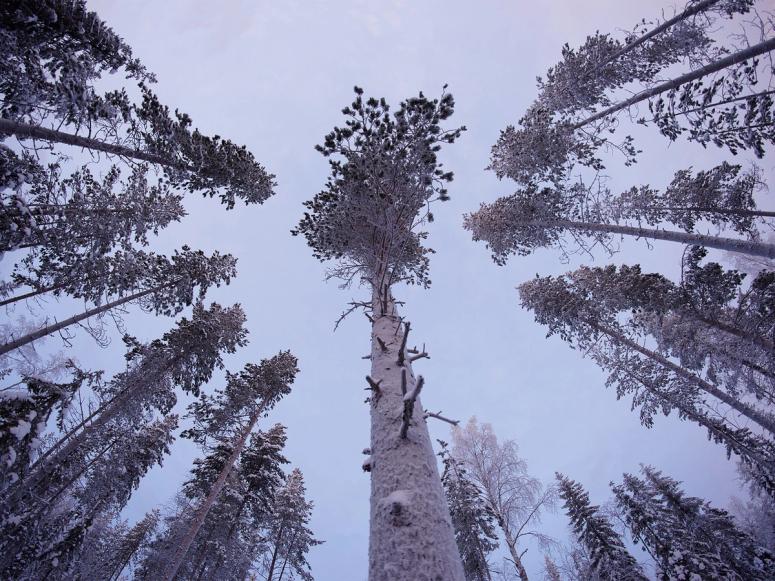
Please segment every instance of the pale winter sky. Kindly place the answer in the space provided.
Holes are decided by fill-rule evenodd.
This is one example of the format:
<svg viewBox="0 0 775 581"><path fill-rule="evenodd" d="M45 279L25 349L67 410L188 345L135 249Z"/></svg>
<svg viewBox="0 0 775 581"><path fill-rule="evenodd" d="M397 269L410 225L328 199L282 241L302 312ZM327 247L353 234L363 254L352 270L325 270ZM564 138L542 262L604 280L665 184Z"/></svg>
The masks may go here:
<svg viewBox="0 0 775 581"><path fill-rule="evenodd" d="M324 543L309 555L313 573L319 581L366 579L369 477L359 467L370 436L363 377L368 373L369 329L365 317L354 314L333 334L333 324L350 299L365 296L363 289L338 290L336 282L324 282L326 267L315 261L302 239L288 235L303 211L302 203L321 189L328 172L326 160L312 148L341 118L340 109L351 101L354 83L394 104L420 90L435 97L447 82L458 103L452 123L468 125L468 132L442 155L446 165L456 173L449 202L436 208L436 222L431 225L431 290L397 288L416 341L425 342L432 359L418 362L415 370L426 377L425 406L462 420L474 415L492 424L499 437L517 440L532 474L548 482L557 469L584 483L596 503L609 498L608 483L648 462L683 481L688 492L722 505L739 492L734 466L697 426L662 418L651 431L641 427L627 400L618 402L594 364L556 338L545 339L545 331L519 306L515 285L537 274L559 274L582 263L563 264L551 249L496 267L482 244L474 244L462 226L462 214L513 189L485 169L490 148L505 125L516 122L536 94L535 78L558 60L563 43L580 44L588 33L627 28L672 6L665 0L436 1L298 1L90 0L89 5L132 46L136 55L159 77L156 89L162 101L189 113L198 128L245 144L278 178L277 195L262 206L226 212L216 201L188 197L189 217L165 231L154 245L165 252L183 244L233 253L239 260L239 278L208 297L223 303L241 302L247 311L251 344L228 360L230 370L288 348L299 357L301 371L293 391L269 418L288 425L288 458L303 471L315 509L311 527ZM645 151L636 167L608 166L613 185L667 184L674 170L692 165L705 169L724 158L720 152L668 142L647 130L639 143ZM161 470L154 470L135 494L126 513L132 519L170 499L187 475L196 451L185 441L179 442ZM644 264L644 269L677 276L681 247L667 243L625 243L615 261ZM115 371L122 362L118 333L110 348L98 351L90 339L79 337L72 351L85 366ZM156 338L174 322L133 311L127 318L128 330L144 339ZM545 531L564 540L567 530L564 514L547 517ZM529 547L527 569L537 578L544 561L539 548ZM432 423L432 437L450 439L446 424ZM772 176L771 154L762 164ZM609 262L599 253L596 264Z"/></svg>

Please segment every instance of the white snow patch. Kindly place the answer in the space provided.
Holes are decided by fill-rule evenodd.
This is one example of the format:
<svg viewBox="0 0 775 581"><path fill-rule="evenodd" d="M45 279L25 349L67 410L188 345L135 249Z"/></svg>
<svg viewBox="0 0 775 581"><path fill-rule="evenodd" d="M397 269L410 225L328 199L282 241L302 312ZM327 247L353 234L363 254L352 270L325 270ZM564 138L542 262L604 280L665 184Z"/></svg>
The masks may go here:
<svg viewBox="0 0 775 581"><path fill-rule="evenodd" d="M411 494L412 494L410 490L402 490L400 489L393 492L389 495L383 498L381 502L387 505L395 505L408 506L411 502Z"/></svg>
<svg viewBox="0 0 775 581"><path fill-rule="evenodd" d="M10 428L9 431L15 436L17 440L21 440L29 434L31 429L32 425L31 423L24 420L19 420L18 425Z"/></svg>
<svg viewBox="0 0 775 581"><path fill-rule="evenodd" d="M372 458L369 454L364 460L362 464L362 469L365 471L371 471L372 463Z"/></svg>

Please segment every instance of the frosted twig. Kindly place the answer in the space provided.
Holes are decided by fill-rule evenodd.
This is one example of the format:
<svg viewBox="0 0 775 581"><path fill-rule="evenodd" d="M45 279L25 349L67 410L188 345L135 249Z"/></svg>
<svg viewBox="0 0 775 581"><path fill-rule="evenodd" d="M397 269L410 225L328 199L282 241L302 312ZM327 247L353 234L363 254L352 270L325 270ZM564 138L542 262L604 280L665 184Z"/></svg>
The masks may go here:
<svg viewBox="0 0 775 581"><path fill-rule="evenodd" d="M405 351L409 332L410 330L410 323L408 320L405 324L405 330L400 347L398 353L398 358L397 362L399 366L403 366L404 364Z"/></svg>
<svg viewBox="0 0 775 581"><path fill-rule="evenodd" d="M379 345L382 352L387 352L387 347L385 343L380 337L376 337L376 339Z"/></svg>
<svg viewBox="0 0 775 581"><path fill-rule="evenodd" d="M406 438L410 422L413 415L415 401L423 387L424 383L424 379L422 376L418 376L416 384L412 391L404 395L404 407L402 423L400 432L400 436L403 440ZM402 380L406 375L402 374Z"/></svg>
<svg viewBox="0 0 775 581"><path fill-rule="evenodd" d="M459 425L459 420L453 420L445 417L441 415L441 411L436 413L425 411L424 418L431 417L445 422L455 426Z"/></svg>

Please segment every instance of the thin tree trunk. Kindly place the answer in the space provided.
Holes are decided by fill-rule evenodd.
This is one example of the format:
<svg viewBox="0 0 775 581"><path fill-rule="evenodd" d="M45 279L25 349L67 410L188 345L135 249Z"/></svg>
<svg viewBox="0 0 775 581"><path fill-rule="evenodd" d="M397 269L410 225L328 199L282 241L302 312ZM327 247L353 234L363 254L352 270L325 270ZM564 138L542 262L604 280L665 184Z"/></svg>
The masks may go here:
<svg viewBox="0 0 775 581"><path fill-rule="evenodd" d="M761 337L747 333L729 324L713 319L709 319L696 312L697 319L707 325L737 337L748 341L771 352L775 351L775 343Z"/></svg>
<svg viewBox="0 0 775 581"><path fill-rule="evenodd" d="M718 60L710 64L639 93L629 98L590 116L583 120L571 125L572 130L576 130L619 111L664 92L675 89L680 86L765 53L775 50L775 38L772 38Z"/></svg>
<svg viewBox="0 0 775 581"><path fill-rule="evenodd" d="M90 309L82 313L51 325L47 325L36 331L0 346L0 356L30 343L88 318L105 312L131 301L147 296L176 283L169 283L164 285L160 285L156 287L135 293L108 303L104 305Z"/></svg>
<svg viewBox="0 0 775 581"><path fill-rule="evenodd" d="M415 407L406 438L400 437L404 399L401 386L402 371L406 374L407 394L414 390L416 383L409 359L401 356L404 365L399 365L399 351L404 345L402 327L388 287L374 284L372 301L373 314L371 355L372 371L371 378L380 388L371 392L371 502L369 561L369 581L415 581L419 579L443 579L447 581L464 581L464 574L434 453L419 398L415 402ZM375 281L381 280L381 276L374 276Z"/></svg>
<svg viewBox="0 0 775 581"><path fill-rule="evenodd" d="M646 42L655 36L665 31L676 24L692 16L709 8L720 0L703 0L693 4L677 15L632 41L612 55L596 68L599 70L604 66L614 61L623 55Z"/></svg>
<svg viewBox="0 0 775 581"><path fill-rule="evenodd" d="M734 252L775 259L775 245L771 244L736 239L689 233L666 230L636 227L613 224L607 224L561 220L548 220L546 224L579 231L587 231L626 235L630 236L663 240L687 244L699 245Z"/></svg>
<svg viewBox="0 0 775 581"><path fill-rule="evenodd" d="M277 581L282 581L284 573L288 560L288 558L291 553L294 544L298 535L298 530L289 544L287 549L279 575Z"/></svg>
<svg viewBox="0 0 775 581"><path fill-rule="evenodd" d="M775 435L775 421L754 408L729 395L717 387L659 354L642 346L621 333L592 321L581 319L585 323L619 343L634 350L671 371L680 377L723 402L771 433Z"/></svg>
<svg viewBox="0 0 775 581"><path fill-rule="evenodd" d="M666 207L661 209L669 211L678 211L690 213L709 213L725 215L752 217L775 217L775 211L754 210L742 209L730 209L695 206L689 206L687 207Z"/></svg>
<svg viewBox="0 0 775 581"><path fill-rule="evenodd" d="M94 139L38 126L0 118L0 133L12 135L22 139L27 138L44 140L50 142L56 142L134 159L146 161L151 163L178 169L188 169L186 165L153 153L145 152L120 145L107 143Z"/></svg>
<svg viewBox="0 0 775 581"><path fill-rule="evenodd" d="M166 581L173 581L186 556L189 549L213 505L226 483L227 478L243 449L248 437L263 411L265 406L262 404L257 407L234 445L232 452L214 484L211 488L206 498L196 510L195 517L182 541L176 548L172 557L166 565L163 577Z"/></svg>
<svg viewBox="0 0 775 581"><path fill-rule="evenodd" d="M502 526L503 529L506 536L506 543L512 558L513 563L521 581L529 581L527 573L516 550L516 541L512 539L506 528Z"/></svg>
<svg viewBox="0 0 775 581"><path fill-rule="evenodd" d="M15 303L16 302L27 299L56 290L64 286L65 285L57 285L38 290L34 290L26 293L5 299L0 301L0 307Z"/></svg>
<svg viewBox="0 0 775 581"><path fill-rule="evenodd" d="M737 439L727 429L723 429L715 422L698 410L685 405L679 400L655 388L642 378L633 373L631 369L618 365L619 369L637 381L650 393L656 397L665 401L687 417L706 429L732 449L739 456L764 468L772 470L772 462L763 457L758 451L751 449L749 445Z"/></svg>
<svg viewBox="0 0 775 581"><path fill-rule="evenodd" d="M276 564L281 540L284 526L284 522L281 522L280 526L278 530L278 535L274 547L269 569L267 575L267 581L272 581L274 573L274 569Z"/></svg>

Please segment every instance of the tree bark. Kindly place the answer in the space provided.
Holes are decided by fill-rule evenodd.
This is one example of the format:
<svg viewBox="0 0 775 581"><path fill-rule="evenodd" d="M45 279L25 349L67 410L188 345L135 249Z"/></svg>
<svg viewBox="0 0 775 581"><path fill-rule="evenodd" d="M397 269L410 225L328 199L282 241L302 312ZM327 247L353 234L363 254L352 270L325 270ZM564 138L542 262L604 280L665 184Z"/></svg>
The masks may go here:
<svg viewBox="0 0 775 581"><path fill-rule="evenodd" d="M592 321L581 319L584 323L613 339L617 342L636 351L671 371L680 377L723 402L771 433L775 435L775 421L759 411L731 396L717 387L659 354L642 346L621 333Z"/></svg>
<svg viewBox="0 0 775 581"><path fill-rule="evenodd" d="M516 550L516 540L512 538L510 533L505 526L501 525L506 539L506 543L512 558L513 563L521 581L529 581L527 573Z"/></svg>
<svg viewBox="0 0 775 581"><path fill-rule="evenodd" d="M710 213L724 215L752 217L775 217L775 211L754 210L742 209L734 209L694 206L688 206L686 207L665 207L662 209L669 211L679 211L689 213Z"/></svg>
<svg viewBox="0 0 775 581"><path fill-rule="evenodd" d="M223 488L229 475L244 447L248 437L263 411L265 406L262 404L257 407L235 443L231 454L205 499L197 509L194 519L180 544L176 547L171 559L167 563L163 577L167 581L173 581L186 556L189 549L212 507Z"/></svg>
<svg viewBox="0 0 775 581"><path fill-rule="evenodd" d="M464 581L464 574L434 453L419 398L415 401L415 409L406 438L400 438L404 405L402 389L402 371L406 372L406 387L408 394L415 388L416 382L408 357L402 357L403 365L399 365L399 350L405 345L400 320L388 288L375 285L372 298L373 314L371 356L373 381L379 385L379 391L373 390L371 400L371 505L369 563L369 581Z"/></svg>
<svg viewBox="0 0 775 581"><path fill-rule="evenodd" d="M610 63L659 34L665 31L676 24L692 16L709 8L720 0L702 0L690 6L683 11L672 18L632 41L612 55L596 68L599 70L608 63Z"/></svg>
<svg viewBox="0 0 775 581"><path fill-rule="evenodd" d="M0 307L15 303L16 302L37 296L63 287L65 285L58 285L49 287L43 289L35 290L0 301Z"/></svg>
<svg viewBox="0 0 775 581"><path fill-rule="evenodd" d="M103 313L133 300L138 299L156 292L175 283L169 283L164 285L160 285L156 287L135 293L108 303L104 305L90 309L82 313L51 325L47 325L36 331L0 346L0 356L60 330L93 316Z"/></svg>
<svg viewBox="0 0 775 581"><path fill-rule="evenodd" d="M94 139L34 125L22 123L6 119L0 119L0 133L16 136L21 139L28 138L61 143L74 146L140 160L177 169L188 169L186 165L153 153L145 152L120 145L107 143Z"/></svg>
<svg viewBox="0 0 775 581"><path fill-rule="evenodd" d="M765 243L713 236L657 229L653 229L619 225L572 221L568 220L549 220L546 224L579 231L587 231L617 234L677 242L687 244L694 244L734 252L775 259L775 245Z"/></svg>
<svg viewBox="0 0 775 581"><path fill-rule="evenodd" d="M571 129L576 130L596 121L657 95L693 81L749 59L766 53L775 50L775 38L772 38L718 60L710 64L639 93L629 98L590 116L583 120L571 125Z"/></svg>

